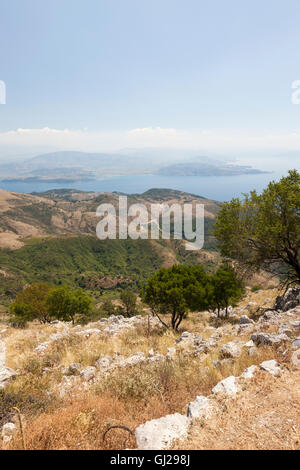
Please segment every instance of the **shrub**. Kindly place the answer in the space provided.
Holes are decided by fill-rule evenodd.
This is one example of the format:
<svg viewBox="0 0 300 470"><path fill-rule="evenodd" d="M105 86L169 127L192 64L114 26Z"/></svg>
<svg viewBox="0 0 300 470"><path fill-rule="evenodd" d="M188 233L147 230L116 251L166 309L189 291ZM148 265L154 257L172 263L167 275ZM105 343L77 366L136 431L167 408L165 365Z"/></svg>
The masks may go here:
<svg viewBox="0 0 300 470"><path fill-rule="evenodd" d="M108 317L116 314L116 308L112 301L109 299L105 299L102 304L100 309L103 314L103 316Z"/></svg>
<svg viewBox="0 0 300 470"><path fill-rule="evenodd" d="M255 285L251 288L251 292L256 292L262 289L262 286L260 285Z"/></svg>
<svg viewBox="0 0 300 470"><path fill-rule="evenodd" d="M136 314L136 307L137 297L131 290L127 289L121 292L120 297L124 310L125 316L130 317Z"/></svg>

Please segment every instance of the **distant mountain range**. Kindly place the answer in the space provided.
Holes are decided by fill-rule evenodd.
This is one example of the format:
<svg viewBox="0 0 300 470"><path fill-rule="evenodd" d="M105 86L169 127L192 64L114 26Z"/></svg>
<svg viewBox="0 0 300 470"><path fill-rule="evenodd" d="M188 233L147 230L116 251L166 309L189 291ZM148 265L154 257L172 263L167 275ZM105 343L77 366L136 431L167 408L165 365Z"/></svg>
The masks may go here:
<svg viewBox="0 0 300 470"><path fill-rule="evenodd" d="M170 151L167 157L163 151L160 159L158 150L156 150L151 159L151 152L147 151L144 156L142 151L131 155L121 154L91 153L72 151L64 151L44 154L19 162L0 165L0 181L25 181L32 182L36 181L55 182L59 183L84 181L119 175L131 175L152 174L170 176L227 176L247 174L257 174L266 172L247 166L241 166L203 156L187 156L191 160L186 162L186 157L175 152L173 159Z"/></svg>

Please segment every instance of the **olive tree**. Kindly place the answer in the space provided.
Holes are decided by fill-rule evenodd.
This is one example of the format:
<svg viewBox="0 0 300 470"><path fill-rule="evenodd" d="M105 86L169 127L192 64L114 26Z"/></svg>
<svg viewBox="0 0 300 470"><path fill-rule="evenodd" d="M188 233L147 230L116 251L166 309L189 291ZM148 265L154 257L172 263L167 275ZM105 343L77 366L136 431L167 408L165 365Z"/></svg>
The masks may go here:
<svg viewBox="0 0 300 470"><path fill-rule="evenodd" d="M222 255L236 260L247 269L256 270L263 269L274 274L280 273L288 283L300 283L300 175L298 171L291 169L287 177L283 177L279 182L271 182L265 190L260 195L255 191L245 195L243 199L236 198L223 204L218 214L214 230L214 234L219 242L219 247Z"/></svg>

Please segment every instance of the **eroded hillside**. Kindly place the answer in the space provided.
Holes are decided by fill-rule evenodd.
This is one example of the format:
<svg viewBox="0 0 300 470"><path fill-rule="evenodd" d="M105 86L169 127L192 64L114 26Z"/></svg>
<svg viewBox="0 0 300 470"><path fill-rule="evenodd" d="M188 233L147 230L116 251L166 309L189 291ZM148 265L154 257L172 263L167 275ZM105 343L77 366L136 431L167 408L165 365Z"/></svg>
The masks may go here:
<svg viewBox="0 0 300 470"><path fill-rule="evenodd" d="M88 193L72 190L57 190L35 195L12 193L0 189L0 294L4 300L14 296L25 284L42 280L68 282L92 290L107 286L115 287L121 283L136 285L161 266L167 267L177 262L200 262L212 266L218 256L214 250L214 240L210 233L220 203L178 191L155 189L140 195L128 195L128 204L144 204L150 212L151 204L163 203L170 205L174 203L205 204L205 243L204 250L194 253L185 250L184 243L180 240L97 240L95 233L99 219L96 215L96 208L103 203L111 203L118 209L119 193Z"/></svg>

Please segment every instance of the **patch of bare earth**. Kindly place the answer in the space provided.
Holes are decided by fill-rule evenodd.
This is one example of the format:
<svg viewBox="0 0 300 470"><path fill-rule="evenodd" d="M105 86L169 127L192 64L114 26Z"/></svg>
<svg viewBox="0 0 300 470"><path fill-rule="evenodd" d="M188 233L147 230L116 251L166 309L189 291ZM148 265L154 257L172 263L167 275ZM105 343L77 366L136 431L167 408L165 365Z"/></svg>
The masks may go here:
<svg viewBox="0 0 300 470"><path fill-rule="evenodd" d="M15 233L8 231L0 233L0 248L5 249L12 249L12 250L20 248L24 245L19 239L19 235Z"/></svg>
<svg viewBox="0 0 300 470"><path fill-rule="evenodd" d="M208 419L196 422L191 428L187 439L176 444L175 449L218 450L261 450L265 449L272 450L283 449L300 450L300 370L289 371L285 370L280 377L276 378L261 371L250 382L246 389L238 395L236 399L228 398L218 398L219 411Z"/></svg>

